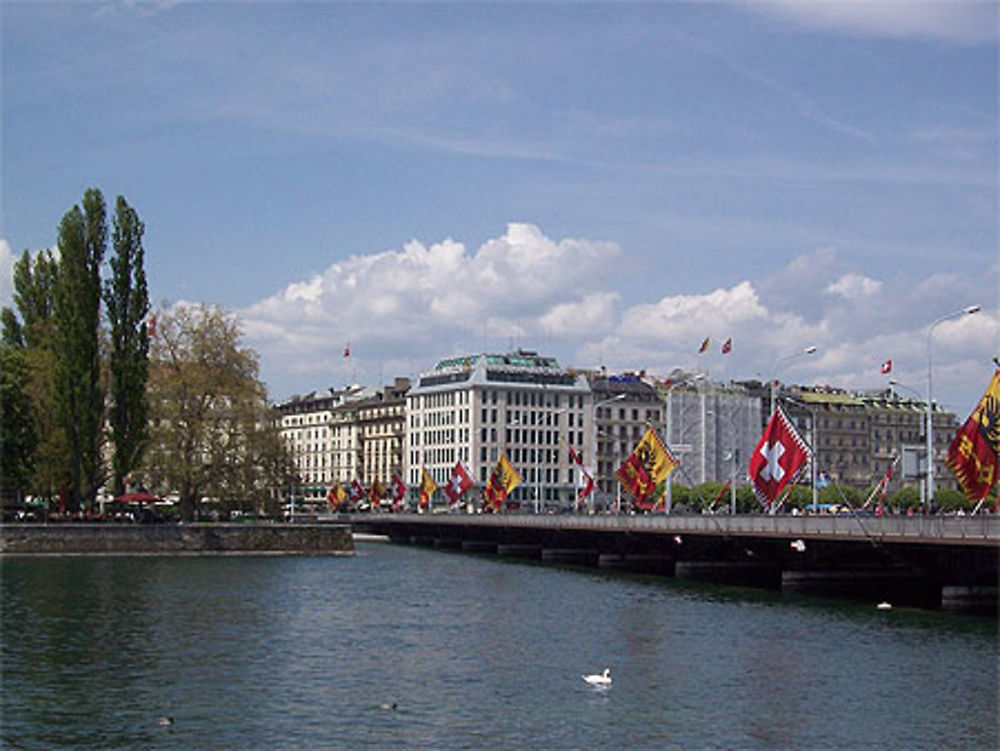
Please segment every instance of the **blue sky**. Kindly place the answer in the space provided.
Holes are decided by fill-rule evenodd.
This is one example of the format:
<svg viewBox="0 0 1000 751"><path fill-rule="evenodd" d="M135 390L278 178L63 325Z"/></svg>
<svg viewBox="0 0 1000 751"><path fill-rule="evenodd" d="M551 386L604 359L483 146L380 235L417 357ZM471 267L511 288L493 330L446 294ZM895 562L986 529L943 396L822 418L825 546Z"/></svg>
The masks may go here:
<svg viewBox="0 0 1000 751"><path fill-rule="evenodd" d="M998 7L995 2L778 2L553 3L98 2L2 4L2 221L0 225L0 303L10 303L10 260L24 250L52 247L59 219L91 185L128 199L146 223L147 268L155 301L164 307L184 301L218 303L239 314L273 398L356 381L372 384L427 370L443 355L521 346L556 355L563 364L667 372L676 367L709 371L715 379L771 377L779 358L813 344L818 353L781 364L782 380L867 389L886 385L878 366L891 357L897 380L926 393L929 323L969 304L982 304L983 312L935 327L932 349L935 397L964 416L981 396L1000 346L998 251ZM718 345L731 336L734 351L723 357ZM706 355L695 352L706 335L714 342Z"/></svg>

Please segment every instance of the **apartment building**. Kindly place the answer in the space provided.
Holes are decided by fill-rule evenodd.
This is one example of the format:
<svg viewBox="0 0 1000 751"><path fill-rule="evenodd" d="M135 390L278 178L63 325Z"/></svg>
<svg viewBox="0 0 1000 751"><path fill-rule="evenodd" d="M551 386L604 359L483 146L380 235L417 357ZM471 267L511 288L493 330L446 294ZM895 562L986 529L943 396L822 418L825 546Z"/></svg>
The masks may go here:
<svg viewBox="0 0 1000 751"><path fill-rule="evenodd" d="M440 360L432 371L422 374L406 395L406 440L405 461L406 481L411 487L419 485L422 469L426 467L440 488L446 484L456 463L461 461L476 482L476 488L466 495L477 505L483 488L501 453L506 455L523 480L511 495L510 502L542 511L568 507L574 502L580 472L569 456L569 448L580 451L593 444L592 393L585 375L561 367L556 359L525 350L505 353L480 353Z"/></svg>

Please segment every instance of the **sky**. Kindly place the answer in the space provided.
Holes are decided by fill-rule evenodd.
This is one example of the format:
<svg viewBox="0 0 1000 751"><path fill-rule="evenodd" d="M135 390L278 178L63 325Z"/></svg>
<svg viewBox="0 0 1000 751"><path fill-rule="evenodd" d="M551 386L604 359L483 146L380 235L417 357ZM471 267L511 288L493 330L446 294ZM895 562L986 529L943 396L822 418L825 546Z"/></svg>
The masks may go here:
<svg viewBox="0 0 1000 751"><path fill-rule="evenodd" d="M3 105L0 234L0 304L11 304L11 263L24 251L54 247L59 219L92 187L127 198L145 223L146 268L156 308L204 301L237 314L273 400L355 382L374 386L430 370L440 357L521 347L557 357L561 365L666 375L676 368L709 373L713 380L756 379L855 389L882 389L893 376L906 396L932 397L964 418L986 389L1000 345L1000 257L998 231L998 3L974 0L575 3L109 2L5 2L0 7ZM935 322L972 304L981 312Z"/></svg>

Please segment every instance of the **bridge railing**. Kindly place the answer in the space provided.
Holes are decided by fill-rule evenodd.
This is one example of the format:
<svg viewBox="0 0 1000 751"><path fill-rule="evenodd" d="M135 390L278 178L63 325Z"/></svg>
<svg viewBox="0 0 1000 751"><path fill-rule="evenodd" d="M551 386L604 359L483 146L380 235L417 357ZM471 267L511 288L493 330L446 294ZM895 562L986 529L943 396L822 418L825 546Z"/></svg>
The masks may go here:
<svg viewBox="0 0 1000 751"><path fill-rule="evenodd" d="M487 526L610 532L735 535L740 536L758 536L895 540L1000 544L1000 515L955 516L856 516L852 515L822 516L748 515L733 516L629 515L498 515L476 514L365 514L351 516L349 520L386 525L395 523L468 526Z"/></svg>

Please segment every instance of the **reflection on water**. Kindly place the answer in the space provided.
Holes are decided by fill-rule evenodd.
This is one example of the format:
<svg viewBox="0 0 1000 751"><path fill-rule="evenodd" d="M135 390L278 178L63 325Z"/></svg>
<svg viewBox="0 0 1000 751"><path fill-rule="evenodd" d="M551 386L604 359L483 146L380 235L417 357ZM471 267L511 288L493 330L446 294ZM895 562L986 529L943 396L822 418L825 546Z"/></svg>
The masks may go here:
<svg viewBox="0 0 1000 751"><path fill-rule="evenodd" d="M569 748L995 748L997 744L996 621L898 609L885 614L864 606L640 577L530 565L491 558L365 543L354 558L276 558L272 557L3 559L3 742L11 748ZM611 666L615 685L605 692L585 685L581 676Z"/></svg>

